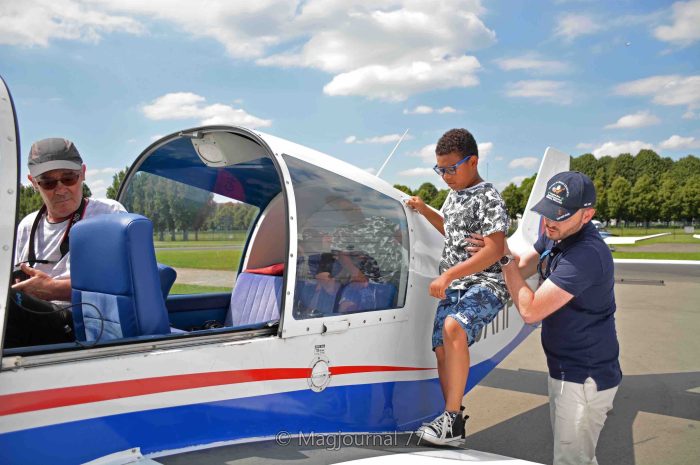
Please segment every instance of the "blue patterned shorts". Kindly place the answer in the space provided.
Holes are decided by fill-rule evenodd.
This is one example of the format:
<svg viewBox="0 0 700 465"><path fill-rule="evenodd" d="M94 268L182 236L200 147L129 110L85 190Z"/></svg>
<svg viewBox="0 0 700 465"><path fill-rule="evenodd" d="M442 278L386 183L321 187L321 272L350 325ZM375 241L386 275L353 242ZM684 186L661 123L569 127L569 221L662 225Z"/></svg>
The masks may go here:
<svg viewBox="0 0 700 465"><path fill-rule="evenodd" d="M445 319L449 316L459 323L466 333L469 347L473 344L485 325L491 322L505 304L489 289L481 286L473 286L466 290L446 290L447 298L440 301L437 308L434 323L432 338L432 349L443 345L443 330Z"/></svg>

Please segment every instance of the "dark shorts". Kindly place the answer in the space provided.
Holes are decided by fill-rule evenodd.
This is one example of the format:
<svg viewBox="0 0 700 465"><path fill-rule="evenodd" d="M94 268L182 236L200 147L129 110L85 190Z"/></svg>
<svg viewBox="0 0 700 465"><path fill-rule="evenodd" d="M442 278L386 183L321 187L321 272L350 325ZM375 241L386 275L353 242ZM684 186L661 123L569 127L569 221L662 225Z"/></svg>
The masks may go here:
<svg viewBox="0 0 700 465"><path fill-rule="evenodd" d="M446 317L452 317L462 328L466 334L469 347L473 344L485 325L491 322L505 304L489 289L481 286L473 286L466 290L446 290L447 298L440 301L436 311L432 339L432 349L443 345L443 329Z"/></svg>

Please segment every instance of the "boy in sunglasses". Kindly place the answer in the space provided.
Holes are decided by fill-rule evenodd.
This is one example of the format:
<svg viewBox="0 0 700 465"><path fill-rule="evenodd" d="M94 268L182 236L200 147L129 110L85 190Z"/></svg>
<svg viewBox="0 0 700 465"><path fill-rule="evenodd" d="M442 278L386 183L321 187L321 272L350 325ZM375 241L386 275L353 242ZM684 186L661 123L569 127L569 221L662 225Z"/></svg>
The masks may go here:
<svg viewBox="0 0 700 465"><path fill-rule="evenodd" d="M591 221L595 213L596 194L594 185L588 176L579 172L571 171L557 174L548 181L545 196L531 209L544 217L544 231L531 249L518 257L511 255L507 247L501 261L504 277L514 303L526 324L542 322L541 340L546 356L549 372L548 388L550 403L550 418L554 435L554 464L596 464L595 451L598 438L622 378L618 357L619 349L615 325L614 266L610 251ZM533 292L524 279L538 272L541 282L540 288ZM480 242L477 238L472 241L478 246Z"/></svg>
<svg viewBox="0 0 700 465"><path fill-rule="evenodd" d="M430 284L429 293L439 299L433 329L432 344L437 360L439 378L445 402L445 411L431 422L423 425L419 431L422 439L433 444L441 445L461 441L465 433L465 420L462 415L462 403L470 367L469 348L477 339L485 326L494 318L508 300L508 294L498 261L502 254L509 222L505 204L495 187L481 178L478 171L478 148L473 136L465 129L452 129L444 134L437 143L435 170L451 189L442 209L442 215L428 207L419 197L411 197L406 204L424 216L445 238L439 269L440 275ZM465 248L471 234L483 235L485 245L479 253L472 256Z"/></svg>
<svg viewBox="0 0 700 465"><path fill-rule="evenodd" d="M71 227L83 218L104 214L126 211L120 203L113 200L83 198L82 191L86 168L78 151L71 141L60 138L49 138L38 141L31 146L28 163L29 174L28 179L41 196L43 203L41 208L22 219L18 227L15 254L17 271L12 288L12 305L8 322L7 347L70 341L73 337L64 330L65 325L73 326L70 311L59 311L51 312L52 306L56 308L70 304L71 295L70 262L68 239ZM25 297L23 307L38 306L50 313L45 316L16 307L18 295L20 300Z"/></svg>

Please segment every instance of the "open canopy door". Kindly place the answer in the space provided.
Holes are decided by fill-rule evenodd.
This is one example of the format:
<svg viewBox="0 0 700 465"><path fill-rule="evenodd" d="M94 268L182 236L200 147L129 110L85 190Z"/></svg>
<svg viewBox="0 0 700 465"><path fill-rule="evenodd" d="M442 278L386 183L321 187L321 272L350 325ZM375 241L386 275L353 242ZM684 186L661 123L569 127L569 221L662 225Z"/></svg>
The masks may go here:
<svg viewBox="0 0 700 465"><path fill-rule="evenodd" d="M4 80L0 76L0 170L3 174L0 178L0 284L0 336L0 344L3 340L9 287L11 283L12 261L14 252L15 224L19 183L19 138L15 112L12 98Z"/></svg>

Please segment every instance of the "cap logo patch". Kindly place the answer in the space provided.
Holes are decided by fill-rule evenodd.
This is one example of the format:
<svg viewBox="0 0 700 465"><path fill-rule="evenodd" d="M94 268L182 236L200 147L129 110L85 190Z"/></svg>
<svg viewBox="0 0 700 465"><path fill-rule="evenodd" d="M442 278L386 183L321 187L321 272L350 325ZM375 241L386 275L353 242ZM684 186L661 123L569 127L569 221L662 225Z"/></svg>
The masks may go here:
<svg viewBox="0 0 700 465"><path fill-rule="evenodd" d="M557 181L549 187L546 196L546 198L560 205L564 204L563 203L564 199L568 198L569 194L569 189L567 185L561 181Z"/></svg>

